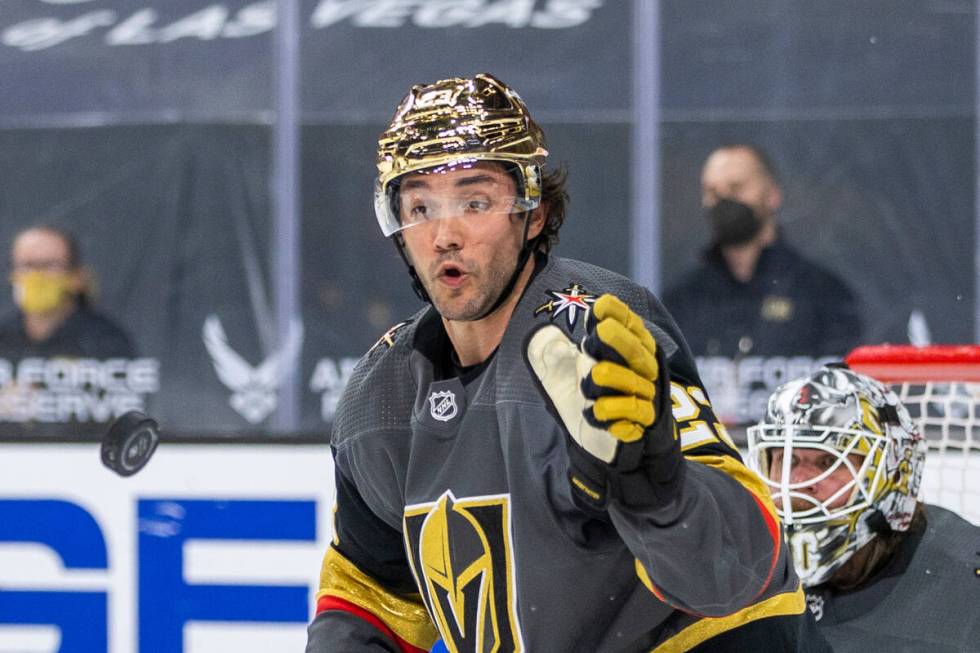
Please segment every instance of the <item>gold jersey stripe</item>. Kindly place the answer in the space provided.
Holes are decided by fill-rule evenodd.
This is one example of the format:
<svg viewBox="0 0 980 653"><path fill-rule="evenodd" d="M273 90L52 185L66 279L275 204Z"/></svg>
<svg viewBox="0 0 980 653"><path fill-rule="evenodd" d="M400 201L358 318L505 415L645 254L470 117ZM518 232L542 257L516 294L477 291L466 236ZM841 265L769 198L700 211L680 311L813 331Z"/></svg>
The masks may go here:
<svg viewBox="0 0 980 653"><path fill-rule="evenodd" d="M343 599L360 607L374 615L383 622L400 638L412 645L428 651L439 636L418 594L410 598L399 596L388 591L332 547L328 547L322 564L317 601L327 595Z"/></svg>
<svg viewBox="0 0 980 653"><path fill-rule="evenodd" d="M806 608L805 595L800 585L795 591L776 595L725 617L713 618L702 618L654 648L650 653L671 653L690 650L714 636L760 619L779 616L800 615Z"/></svg>
<svg viewBox="0 0 980 653"><path fill-rule="evenodd" d="M669 605L669 603L661 591L655 586L650 578L648 573L639 560L635 559L634 561L635 571L642 584L662 602Z"/></svg>

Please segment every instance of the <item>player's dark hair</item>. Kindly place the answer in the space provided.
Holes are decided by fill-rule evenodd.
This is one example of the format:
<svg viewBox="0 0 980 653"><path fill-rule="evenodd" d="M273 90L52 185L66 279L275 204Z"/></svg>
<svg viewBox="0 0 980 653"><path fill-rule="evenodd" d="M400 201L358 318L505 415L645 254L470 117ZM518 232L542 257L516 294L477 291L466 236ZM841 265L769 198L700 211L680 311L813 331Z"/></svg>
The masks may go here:
<svg viewBox="0 0 980 653"><path fill-rule="evenodd" d="M566 186L567 176L567 168L563 164L554 170L547 170L542 172L542 190L541 203L546 209L545 223L540 234L534 240L535 251L548 253L554 245L559 242L559 231L564 221L569 197Z"/></svg>
<svg viewBox="0 0 980 653"><path fill-rule="evenodd" d="M917 502L909 527L907 531L890 531L886 533L878 534L864 546L868 550L857 559L857 552L831 577L830 584L837 589L844 591L856 589L862 586L883 567L890 561L904 539L911 534L921 532L926 528L927 520L925 508L923 502Z"/></svg>

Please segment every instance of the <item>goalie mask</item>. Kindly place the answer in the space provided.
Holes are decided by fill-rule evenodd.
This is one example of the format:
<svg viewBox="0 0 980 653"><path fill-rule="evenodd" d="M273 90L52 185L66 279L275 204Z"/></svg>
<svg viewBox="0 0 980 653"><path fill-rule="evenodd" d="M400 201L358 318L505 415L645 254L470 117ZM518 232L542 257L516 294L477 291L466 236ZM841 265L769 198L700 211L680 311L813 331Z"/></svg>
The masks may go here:
<svg viewBox="0 0 980 653"><path fill-rule="evenodd" d="M749 465L767 482L786 533L796 569L805 587L811 587L827 581L851 556L879 533L908 530L916 506L927 445L896 394L872 378L838 367L824 367L810 376L784 384L770 397L765 418L747 431Z"/></svg>
<svg viewBox="0 0 980 653"><path fill-rule="evenodd" d="M400 232L431 219L471 216L476 219L487 210L467 196L428 198L424 215L401 202L400 183L408 174L438 174L487 162L501 163L515 181L515 195L493 210L525 215L524 241L515 270L506 286L492 306L477 319L487 316L499 307L511 293L533 249L527 238L530 221L525 217L541 204L542 167L547 156L543 132L532 119L523 101L516 92L489 74L478 74L471 79L452 78L425 85L415 85L398 107L388 128L379 136L374 201L376 218L385 237L393 236L397 249L408 267L415 291L424 302L430 300L406 252Z"/></svg>

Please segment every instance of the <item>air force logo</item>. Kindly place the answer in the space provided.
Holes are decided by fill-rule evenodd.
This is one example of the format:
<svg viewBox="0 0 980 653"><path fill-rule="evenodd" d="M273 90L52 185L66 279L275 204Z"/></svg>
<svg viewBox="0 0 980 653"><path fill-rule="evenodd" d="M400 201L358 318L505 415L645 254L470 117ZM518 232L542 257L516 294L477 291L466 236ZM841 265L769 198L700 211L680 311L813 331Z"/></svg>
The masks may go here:
<svg viewBox="0 0 980 653"><path fill-rule="evenodd" d="M455 393L450 390L433 392L429 395L428 399L430 406L430 413L433 418L439 421L447 422L453 419L458 413L458 407Z"/></svg>
<svg viewBox="0 0 980 653"><path fill-rule="evenodd" d="M205 321L203 329L203 339L218 377L233 392L228 403L251 424L258 424L276 408L278 400L278 391L283 379L296 364L301 350L303 338L303 326L298 320L292 322L285 342L279 349L272 352L255 368L230 346L222 324L217 316L211 314Z"/></svg>

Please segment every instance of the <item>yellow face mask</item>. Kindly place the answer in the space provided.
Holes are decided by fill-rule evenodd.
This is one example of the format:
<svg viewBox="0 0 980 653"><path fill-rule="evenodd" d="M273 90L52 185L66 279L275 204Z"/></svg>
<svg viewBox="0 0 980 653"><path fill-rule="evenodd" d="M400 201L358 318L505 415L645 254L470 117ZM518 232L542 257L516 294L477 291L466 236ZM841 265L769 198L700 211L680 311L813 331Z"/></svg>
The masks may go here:
<svg viewBox="0 0 980 653"><path fill-rule="evenodd" d="M11 278L13 285L15 301L25 314L45 314L55 311L63 306L70 296L72 279L70 274L62 272L50 272L35 270L16 273Z"/></svg>

